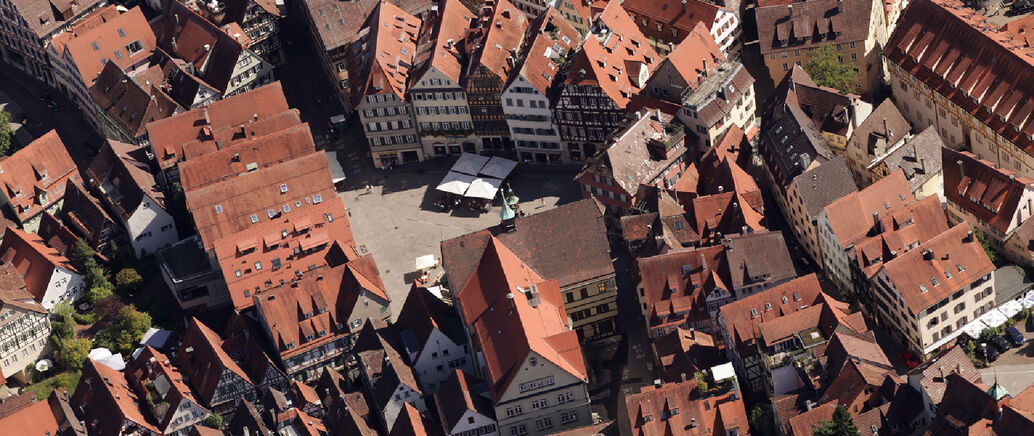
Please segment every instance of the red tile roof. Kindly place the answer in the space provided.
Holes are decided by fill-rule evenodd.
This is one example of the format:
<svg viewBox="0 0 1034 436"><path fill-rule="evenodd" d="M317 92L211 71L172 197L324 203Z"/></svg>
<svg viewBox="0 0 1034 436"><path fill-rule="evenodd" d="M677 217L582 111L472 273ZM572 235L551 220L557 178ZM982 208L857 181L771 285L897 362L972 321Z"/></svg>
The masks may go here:
<svg viewBox="0 0 1034 436"><path fill-rule="evenodd" d="M903 171L898 170L860 191L854 192L842 197L825 207L825 211L832 231L837 238L841 249L845 249L866 238L874 228L875 221L906 207L915 201Z"/></svg>
<svg viewBox="0 0 1034 436"><path fill-rule="evenodd" d="M0 157L0 185L4 190L3 194L8 200L17 220L21 223L41 212L45 207L58 202L63 198L66 182L70 179L82 183L76 166L56 131L52 130L9 156ZM42 205L40 195L46 193L46 203Z"/></svg>
<svg viewBox="0 0 1034 436"><path fill-rule="evenodd" d="M308 123L292 126L275 132L238 141L217 150L210 150L206 147L197 147L185 148L187 160L178 165L183 190L188 191L249 172L275 165L316 151L315 146Z"/></svg>
<svg viewBox="0 0 1034 436"><path fill-rule="evenodd" d="M430 12L424 21L424 25L418 40L417 54L414 60L415 73L411 75L411 80L418 80L423 77L426 72L434 68L458 86L460 82L464 63L465 52L468 48L463 46L467 31L475 16L460 0L444 0L439 2L437 14Z"/></svg>
<svg viewBox="0 0 1034 436"><path fill-rule="evenodd" d="M493 9L484 8L482 15L479 19L482 28L478 29L482 37L472 51L467 70L469 75L475 68L483 66L505 83L513 71L513 67L529 26L529 19L508 0L498 0Z"/></svg>
<svg viewBox="0 0 1034 436"><path fill-rule="evenodd" d="M555 7L549 6L532 25L521 53L517 60L516 69L518 73L509 75L511 82L519 76L524 78L529 83L542 95L547 95L555 79L560 73L560 61L562 56L568 56L572 50L577 48L581 40L581 36Z"/></svg>
<svg viewBox="0 0 1034 436"><path fill-rule="evenodd" d="M696 89L704 79L726 60L726 57L718 46L708 29L713 21L713 17L710 22L701 21L683 30L690 32L668 55L663 62L670 63L686 82L690 89ZM623 3L626 10L632 10L628 3L641 3L645 5L656 5L675 2L671 0L653 1L631 0ZM721 7L694 0L682 4L705 5L709 9L717 11Z"/></svg>
<svg viewBox="0 0 1034 436"><path fill-rule="evenodd" d="M457 368L453 370L447 379L441 383L441 388L434 396L439 418L442 422L447 432L451 434L459 425L466 424L459 421L467 411L473 411L490 418L494 416L494 409L491 402L486 398L471 390L471 386L482 382Z"/></svg>
<svg viewBox="0 0 1034 436"><path fill-rule="evenodd" d="M49 212L44 211L40 218L39 227L36 234L43 240L46 245L55 249L62 255L67 256L79 238L57 218Z"/></svg>
<svg viewBox="0 0 1034 436"><path fill-rule="evenodd" d="M149 162L143 150L139 147L108 139L86 172L92 188L107 195L107 203L123 221L127 222L136 211L139 205L149 197L161 208L165 208L165 194L158 187L153 175L150 171Z"/></svg>
<svg viewBox="0 0 1034 436"><path fill-rule="evenodd" d="M649 17L652 25L656 22L678 29L680 34L693 31L696 26L703 25L705 33L709 33L711 28L715 23L717 15L720 10L732 11L726 8L713 4L697 0L688 0L684 1L674 0L626 0L621 5L632 15L643 17Z"/></svg>
<svg viewBox="0 0 1034 436"><path fill-rule="evenodd" d="M731 393L705 398L700 398L695 379L684 382L642 387L640 392L626 396L626 411L633 436L651 436L676 435L707 436L722 434L738 429L740 434L746 434L750 432L745 409L742 398L733 399ZM678 409L677 413L668 414Z"/></svg>
<svg viewBox="0 0 1034 436"><path fill-rule="evenodd" d="M915 246L924 242L948 230L947 219L937 196L929 196L883 216L881 220L881 232L875 236L860 240L854 244L855 257L867 276L871 278L885 262Z"/></svg>
<svg viewBox="0 0 1034 436"><path fill-rule="evenodd" d="M789 424L792 436L812 436L813 432L813 427L819 425L824 421L831 420L837 405L836 402L828 402L791 418L790 417Z"/></svg>
<svg viewBox="0 0 1034 436"><path fill-rule="evenodd" d="M690 329L677 328L663 336L653 340L651 347L664 372L666 382L675 382L683 380L683 376L692 377L694 373L726 361L724 353L721 353L712 336L706 333Z"/></svg>
<svg viewBox="0 0 1034 436"><path fill-rule="evenodd" d="M403 404L403 408L387 436L435 436L443 434L441 429L434 423L421 415L417 409L407 402Z"/></svg>
<svg viewBox="0 0 1034 436"><path fill-rule="evenodd" d="M792 6L778 5L757 7L756 15L760 52L765 55L774 50L787 50L793 48L806 49L823 45L864 41L870 33L875 33L875 30L870 31L871 13L873 7L879 7L874 2L866 0L849 0L839 2L835 0L814 0L807 2L794 2Z"/></svg>
<svg viewBox="0 0 1034 436"><path fill-rule="evenodd" d="M640 302L646 305L648 321L652 327L662 327L668 324L683 324L688 320L702 320L710 317L705 298L716 288L731 292L718 275L723 260L724 246L713 246L687 251L681 251L638 259L638 265L643 291Z"/></svg>
<svg viewBox="0 0 1034 436"><path fill-rule="evenodd" d="M122 373L92 359L87 359L78 385L72 398L72 404L81 413L80 417L84 419L90 434L118 434L123 428L124 421L128 421L144 430L157 434L162 433L146 416L142 407L143 399L138 397L130 387L126 378Z"/></svg>
<svg viewBox="0 0 1034 436"><path fill-rule="evenodd" d="M164 19L155 26L162 29L157 43L163 50L193 65L197 75L221 93L227 92L235 68L242 53L246 50L242 44L222 29L209 21L187 6L178 2L171 2L163 15Z"/></svg>
<svg viewBox="0 0 1034 436"><path fill-rule="evenodd" d="M228 372L232 373L249 385L245 389L252 389L254 384L247 374L229 355L222 347L223 339L215 332L193 317L184 334L177 356L177 360L184 375L188 377L193 387L207 406L215 406L212 402L216 395L216 390L223 375Z"/></svg>
<svg viewBox="0 0 1034 436"><path fill-rule="evenodd" d="M157 67L152 67L154 75L140 73L134 77L114 63L108 62L88 92L97 106L115 122L121 133L134 140L142 142L145 138L147 124L170 116L183 110L177 101L171 97L159 83L150 80L161 80Z"/></svg>
<svg viewBox="0 0 1034 436"><path fill-rule="evenodd" d="M351 89L352 107L356 107L365 96L385 92L393 92L399 100L405 100L409 76L416 53L417 37L421 27L421 20L403 10L393 2L380 1L369 15L359 34L360 38L352 44L348 58L349 81Z"/></svg>
<svg viewBox="0 0 1034 436"><path fill-rule="evenodd" d="M757 339L759 325L767 321L771 321L798 311L804 306L814 304L820 300L822 294L821 288L815 273L800 277L767 290L727 304L719 308L719 316L723 319L729 335L734 343L725 345L740 347L746 343ZM770 305L772 309L766 311L766 305Z"/></svg>
<svg viewBox="0 0 1034 436"><path fill-rule="evenodd" d="M1018 208L1028 206L1019 204L1022 197L1034 191L1034 180L1026 177L1019 177L1011 170L997 167L993 162L977 159L972 153L953 150L942 146L942 158L944 186L944 195L950 201L1004 234L1011 232L1019 223L1014 217L1019 213ZM1027 211L1028 218L1034 211Z"/></svg>
<svg viewBox="0 0 1034 436"><path fill-rule="evenodd" d="M297 274L313 268L327 265L326 254L335 241L342 247L351 247L355 244L350 229L346 211L340 200L335 198L327 202L295 210L289 214L282 214L278 219L262 222L251 227L215 241L213 247L236 310L243 310L255 304L252 296L263 290L297 279Z"/></svg>
<svg viewBox="0 0 1034 436"><path fill-rule="evenodd" d="M1 428L27 435L58 435L60 427L47 401L41 401L27 406L1 418L0 419L0 428ZM24 394L22 395L31 401L36 399L34 395ZM4 403L13 402L17 397L7 399Z"/></svg>
<svg viewBox="0 0 1034 436"><path fill-rule="evenodd" d="M196 227L207 250L218 240L255 227L261 223L280 219L325 201L338 201L329 170L329 164L324 152L321 151L185 192L187 206L193 217ZM290 213L284 206L288 206Z"/></svg>
<svg viewBox="0 0 1034 436"><path fill-rule="evenodd" d="M993 265L967 223L961 223L922 244L917 248L899 255L898 257L884 264L883 269L894 286L912 312L918 314L925 309L995 270Z"/></svg>
<svg viewBox="0 0 1034 436"><path fill-rule="evenodd" d="M886 59L920 80L932 89L1029 154L1034 154L1034 91L1028 84L1034 82L1034 65L1030 58L1034 49L1013 33L999 31L997 27L958 0L918 0L910 3L899 19L898 24L883 50Z"/></svg>
<svg viewBox="0 0 1034 436"><path fill-rule="evenodd" d="M456 295L461 310L484 354L486 364L484 370L493 397L496 401L504 394L520 366L531 352L538 355L579 379L587 379L586 367L581 353L576 333L570 330L556 279L545 281L496 238L492 236L477 268L471 277ZM530 293L537 288L537 301Z"/></svg>
<svg viewBox="0 0 1034 436"><path fill-rule="evenodd" d="M53 41L59 55L71 57L84 86L91 87L104 68L106 62L113 62L124 70L145 61L156 47L156 38L139 6L134 7L125 13L119 14L113 4L95 11L67 31L58 35ZM137 41L141 44L138 51L130 52L128 45Z"/></svg>
<svg viewBox="0 0 1034 436"><path fill-rule="evenodd" d="M190 142L211 140L213 132L221 128L238 129L241 124L251 124L290 110L279 81L218 101L204 107L184 112L162 120L147 124L146 128L157 161L162 169L166 169L185 159L186 154L182 147ZM215 152L219 147L212 143L210 150Z"/></svg>
<svg viewBox="0 0 1034 436"><path fill-rule="evenodd" d="M8 227L0 245L0 262L13 265L22 276L25 282L26 290L40 303L43 299L53 273L56 268L61 268L74 273L78 271L71 264L67 257L60 254L57 250L46 245L38 235L25 232L22 230Z"/></svg>
<svg viewBox="0 0 1034 436"><path fill-rule="evenodd" d="M167 403L164 415L157 416L163 409L156 406L152 408L152 415L159 419L159 428L169 431L171 425L179 425L178 415L182 407L195 408L204 416L209 413L194 396L183 376L177 368L173 367L168 357L149 346L145 346L143 350L137 358L126 367L125 372L128 381L133 383L138 392L146 392L148 383L154 384L158 380L157 386L168 387L164 393L158 388L153 393L152 404Z"/></svg>
<svg viewBox="0 0 1034 436"><path fill-rule="evenodd" d="M626 107L633 96L638 93L647 80L640 80L648 77L659 64L661 59L650 45L648 41L618 2L608 2L606 7L595 20L597 24L607 29L605 33L591 35L586 38L580 51L572 64L571 71L566 80L566 85L597 86L620 108Z"/></svg>
<svg viewBox="0 0 1034 436"><path fill-rule="evenodd" d="M97 199L87 192L83 186L70 180L66 184L64 200L59 217L63 219L64 223L80 237L85 238L95 249L103 239L109 236L105 234L105 229L117 229L117 225L99 203Z"/></svg>

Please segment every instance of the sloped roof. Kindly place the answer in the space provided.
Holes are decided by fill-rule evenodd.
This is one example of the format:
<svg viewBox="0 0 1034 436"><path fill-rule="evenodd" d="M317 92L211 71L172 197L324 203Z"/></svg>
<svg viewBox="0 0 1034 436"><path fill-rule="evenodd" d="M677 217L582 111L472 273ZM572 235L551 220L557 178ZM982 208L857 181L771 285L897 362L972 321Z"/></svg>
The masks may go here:
<svg viewBox="0 0 1034 436"><path fill-rule="evenodd" d="M462 324L453 307L441 300L421 285L414 283L411 287L406 299L394 325L407 352L412 353L417 350L424 351L432 333L436 328L457 344L466 344L466 336ZM418 357L411 359L416 361Z"/></svg>
<svg viewBox="0 0 1034 436"><path fill-rule="evenodd" d="M595 25L603 29L586 37L581 50L575 57L565 83L569 85L597 86L620 108L625 108L632 97L640 92L640 86L645 84L645 80L641 82L637 78L644 73L648 77L660 63L661 59L630 17L618 2L608 2L603 10L594 20Z"/></svg>
<svg viewBox="0 0 1034 436"><path fill-rule="evenodd" d="M751 276L764 276L771 280L796 277L796 271L781 232L775 231L762 231L752 233L727 235L723 243L725 249L726 267L728 271L729 283L734 290L753 283Z"/></svg>
<svg viewBox="0 0 1034 436"><path fill-rule="evenodd" d="M86 192L85 187L69 179L66 183L64 200L59 216L69 228L79 236L86 239L93 247L99 242L106 227L115 226L114 222L107 212L92 195Z"/></svg>
<svg viewBox="0 0 1034 436"><path fill-rule="evenodd" d="M108 203L122 218L125 223L146 196L155 201L157 206L164 209L164 192L160 190L149 168L149 164L143 150L139 147L108 139L86 172L93 186L108 196Z"/></svg>
<svg viewBox="0 0 1034 436"><path fill-rule="evenodd" d="M421 20L403 10L394 3L381 1L369 15L359 33L359 39L351 46L348 66L351 91L352 106L356 108L366 95L388 92L394 93L400 101L405 100L409 76L416 53L417 37L421 27Z"/></svg>
<svg viewBox="0 0 1034 436"><path fill-rule="evenodd" d="M732 392L704 399L699 396L695 379L683 382L663 384L659 386L644 386L640 392L626 396L626 411L633 436L664 435L678 435L710 436L714 434L724 434L737 428L743 434L749 432L745 408L741 398L732 399ZM668 414L677 409L678 413Z"/></svg>
<svg viewBox="0 0 1034 436"><path fill-rule="evenodd" d="M413 406L407 402L403 404L402 409L397 418L388 436L437 436L442 434L441 429L434 423L425 417Z"/></svg>
<svg viewBox="0 0 1034 436"><path fill-rule="evenodd" d="M52 42L58 50L58 54L70 56L84 85L89 88L101 73L106 63L113 62L123 70L146 59L156 47L156 38L139 6L134 7L127 12L119 14L113 4L93 12L75 25L68 31L59 34ZM140 42L140 49L130 53L128 45L135 42Z"/></svg>
<svg viewBox="0 0 1034 436"><path fill-rule="evenodd" d="M498 0L492 10L485 9L480 20L481 26L478 30L482 37L473 49L468 61L467 76L476 68L483 67L495 75L504 83L514 71L513 67L523 42L530 23L526 15L508 0Z"/></svg>
<svg viewBox="0 0 1034 436"><path fill-rule="evenodd" d="M252 125L290 110L280 82L274 82L215 102L207 106L187 111L165 119L147 124L146 129L159 166L164 169L174 166L177 162L186 158L184 145L197 141L213 142L210 149L214 153L219 147L214 144L213 132L223 128L236 129L243 124Z"/></svg>
<svg viewBox="0 0 1034 436"><path fill-rule="evenodd" d="M913 192L917 191L932 178L942 173L942 161L941 148L946 146L937 131L937 127L932 125L908 139L899 146L893 149L870 164L870 168L877 163L881 162L885 163L889 171L903 170Z"/></svg>
<svg viewBox="0 0 1034 436"><path fill-rule="evenodd" d="M199 76L221 93L227 90L235 68L242 53L246 50L240 42L220 28L180 2L169 2L166 7L161 33L158 40L159 47L194 66Z"/></svg>
<svg viewBox="0 0 1034 436"><path fill-rule="evenodd" d="M726 61L726 57L719 47L710 33L708 27L713 21L706 26L704 21L699 21L691 27L687 28L689 32L679 44L668 54L663 63L670 63L686 82L689 89L695 89L720 65ZM675 3L671 0L653 1L631 0L621 4L628 10L643 5L659 5L666 2ZM709 8L719 9L721 7L704 3L696 0L691 0L684 4L705 5ZM635 2L634 6L628 5Z"/></svg>
<svg viewBox="0 0 1034 436"><path fill-rule="evenodd" d="M157 416L160 428L168 430L170 425L177 416L183 401L188 401L202 410L198 411L203 415L209 413L193 395L183 376L178 369L172 366L169 357L149 346L145 346L140 355L124 369L128 380L141 385L161 379L155 391L157 398L152 398L156 402L167 402L168 406L165 410L164 416ZM162 392L163 388L168 390Z"/></svg>
<svg viewBox="0 0 1034 436"><path fill-rule="evenodd" d="M944 186L944 194L947 199L1002 233L1008 232L1013 223L1013 217L1025 192L1034 189L1034 180L1017 175L1014 171L998 167L991 162L979 159L971 153L958 151L943 146L942 155Z"/></svg>
<svg viewBox="0 0 1034 436"><path fill-rule="evenodd" d="M811 436L813 433L813 427L818 425L825 421L831 420L837 404L833 401L831 401L804 412L789 419L789 426L792 430L791 434L795 435Z"/></svg>
<svg viewBox="0 0 1034 436"><path fill-rule="evenodd" d="M794 181L797 186L797 192L808 216L815 217L827 206L836 200L857 191L853 178L842 157L837 157L796 177Z"/></svg>
<svg viewBox="0 0 1034 436"><path fill-rule="evenodd" d="M684 2L677 0L662 0L658 1L644 0L627 0L621 4L631 14L638 16L650 17L652 21L656 20L666 26L674 27L683 32L690 31L700 25L704 25L705 32L709 32L712 26L716 25L717 14L721 10L732 11L724 7L697 0L688 0ZM688 34L683 38L690 38Z"/></svg>
<svg viewBox="0 0 1034 436"><path fill-rule="evenodd" d="M813 273L776 286L772 288L733 302L723 305L719 310L719 316L723 318L730 338L735 342L725 346L740 346L744 343L756 339L757 329L761 323L773 320L800 310L802 306L815 304L819 300L822 293L817 276ZM769 304L773 309L766 311Z"/></svg>
<svg viewBox="0 0 1034 436"><path fill-rule="evenodd" d="M643 293L639 300L645 305L651 325L666 317L682 313L688 319L703 319L709 317L705 298L716 288L721 288L731 292L721 280L714 280L717 271L720 271L724 248L720 246L711 246L684 251L680 251L638 259L638 267ZM677 321L681 324L685 321L681 318Z"/></svg>
<svg viewBox="0 0 1034 436"><path fill-rule="evenodd" d="M948 230L948 222L938 196L930 196L880 217L880 232L871 237L855 241L854 249L859 265L868 277L874 276L884 262L894 258L898 253L902 253Z"/></svg>
<svg viewBox="0 0 1034 436"><path fill-rule="evenodd" d="M712 336L703 332L679 327L664 335L653 340L652 347L653 352L663 369L667 382L680 381L683 375L689 377L699 371L721 363L727 359L716 344Z"/></svg>
<svg viewBox="0 0 1034 436"><path fill-rule="evenodd" d="M953 0L917 0L909 3L883 50L886 59L924 82L936 93L953 102L962 110L971 114L994 131L1029 154L1034 153L1034 90L1025 84L1034 82L1034 68L1029 59L1033 49L1011 32L1003 32L961 1Z"/></svg>
<svg viewBox="0 0 1034 436"><path fill-rule="evenodd" d="M35 394L23 394L22 396L10 398L3 403L15 403L18 399L23 398L27 399L31 402L24 407L17 410L12 413L0 417L0 428L9 429L16 429L24 434L31 434L36 435L45 434L58 435L60 427L48 401L43 401L32 403L35 399Z"/></svg>
<svg viewBox="0 0 1034 436"><path fill-rule="evenodd" d="M181 370L189 379L193 387L207 406L213 406L212 401L216 394L216 389L224 372L230 371L246 383L255 385L247 374L229 355L222 347L222 338L207 326L195 318L191 318L176 356Z"/></svg>
<svg viewBox="0 0 1034 436"><path fill-rule="evenodd" d="M180 105L154 83L148 84L146 80L142 85L138 80L143 77L131 77L115 63L109 61L88 91L101 110L116 121L124 132L134 138L145 136L147 123L167 118L183 110Z"/></svg>
<svg viewBox="0 0 1034 436"><path fill-rule="evenodd" d="M921 244L918 248L901 254L896 258L885 263L883 269L912 313L917 314L934 304L996 270L977 239L972 233L968 223L963 222Z"/></svg>
<svg viewBox="0 0 1034 436"><path fill-rule="evenodd" d="M878 156L884 154L890 147L910 134L911 126L898 109L892 100L888 99L879 104L854 130L848 140L861 147L861 153Z"/></svg>
<svg viewBox="0 0 1034 436"><path fill-rule="evenodd" d="M417 54L414 60L416 72L411 75L411 80L420 80L429 69L434 68L454 83L458 85L461 81L461 75L463 71L464 59L469 48L464 46L467 31L475 16L461 0L442 0L438 5L437 14L433 11L425 17L423 28L418 39L417 48Z"/></svg>
<svg viewBox="0 0 1034 436"><path fill-rule="evenodd" d="M588 159L583 169L576 178L591 173L609 173L616 183L630 196L635 196L641 184L651 184L653 178L659 170L666 167L670 162L666 159L658 159L651 150L650 141L666 142L674 136L664 128L675 118L658 110L643 110L636 113L634 118L630 117L625 125L608 138L605 148Z"/></svg>
<svg viewBox="0 0 1034 436"><path fill-rule="evenodd" d="M942 366L945 375L952 373L957 374L973 383L983 383L981 374L976 368L971 360L961 347L952 347L951 349L941 352L919 366L909 371L907 378L918 377L920 385L930 399L933 404L940 404L946 393L947 380L940 375Z"/></svg>
<svg viewBox="0 0 1034 436"><path fill-rule="evenodd" d="M904 208L911 203L915 201L910 188L905 178L903 171L897 171L858 192L851 193L834 201L824 208L830 225L840 244L840 248L844 249L869 236L869 232L873 230L876 221L882 221L882 217Z"/></svg>
<svg viewBox="0 0 1034 436"><path fill-rule="evenodd" d="M57 250L46 245L38 235L29 233L12 227L8 227L0 245L0 262L13 265L18 272L23 277L27 291L40 303L47 290L51 276L56 268L62 268L74 273L78 271L71 264L67 257L60 254Z"/></svg>
<svg viewBox="0 0 1034 436"><path fill-rule="evenodd" d="M800 3L795 2L790 9L784 5L765 6L757 8L757 24L760 50L763 55L775 50L786 50L792 48L805 49L822 45L864 41L871 31L869 26L871 13L874 3L866 0L847 0L839 3L835 0L818 0ZM786 43L786 42L804 39L798 43Z"/></svg>
<svg viewBox="0 0 1034 436"><path fill-rule="evenodd" d="M93 9L101 1L97 0L71 1L52 0L13 0L9 2L14 6L14 10L20 14L31 30L35 33L38 38L43 39L48 35L62 27L69 21L78 17L85 11Z"/></svg>
<svg viewBox="0 0 1034 436"><path fill-rule="evenodd" d="M510 74L508 85L519 76L529 82L538 92L544 96L548 95L555 79L560 75L561 61L562 57L567 56L578 47L581 41L581 36L554 6L548 6L530 26L527 38L516 61L516 74Z"/></svg>
<svg viewBox="0 0 1034 436"><path fill-rule="evenodd" d="M988 387L981 382L975 382L965 377L950 372L945 378L947 379L945 393L942 401L937 404L937 415L932 421L927 431L931 434L940 436L982 434L996 434L990 429L998 418L998 406L993 398L987 394Z"/></svg>
<svg viewBox="0 0 1034 436"><path fill-rule="evenodd" d="M33 295L28 292L24 281L21 276L12 264L8 263L0 264L0 308L7 306L14 307L45 314L50 313L34 299ZM0 419L4 415L0 413Z"/></svg>
<svg viewBox="0 0 1034 436"><path fill-rule="evenodd" d="M203 150L198 147L184 148L186 161L178 165L183 190L187 191L249 172L275 165L316 151L311 131L307 123L299 124L265 135L257 135L228 145L213 151Z"/></svg>
<svg viewBox="0 0 1034 436"><path fill-rule="evenodd" d="M5 194L19 222L24 221L43 211L44 205L40 203L39 193L46 192L48 204L59 202L63 197L66 183L69 179L79 181L78 170L57 132L52 130L27 145L17 150L13 155L0 157L0 187L6 190Z"/></svg>
<svg viewBox="0 0 1034 436"><path fill-rule="evenodd" d="M569 329L566 315L556 280L544 281L513 252L497 239L492 236L472 277L457 292L457 301L484 355L486 364L484 370L493 398L498 401L525 360L533 353L551 362L562 370L579 379L587 379L586 368L575 331ZM524 293L531 291L533 285L537 288L538 300Z"/></svg>
<svg viewBox="0 0 1034 436"><path fill-rule="evenodd" d="M444 426L450 433L459 423L460 419L466 411L471 410L494 420L495 416L494 409L490 400L470 390L472 386L483 382L458 369L454 369L447 379L441 384L441 388L434 396L438 414Z"/></svg>
<svg viewBox="0 0 1034 436"><path fill-rule="evenodd" d="M84 365L82 376L73 398L76 405L86 409L83 417L92 431L98 431L97 427L93 426L91 422L95 419L100 421L99 427L109 429L122 429L122 419L130 421L142 428L157 434L162 433L147 417L141 407L143 403L131 389L124 374L92 359L87 359ZM81 395L80 391L89 391ZM84 405L89 402L89 406Z"/></svg>
<svg viewBox="0 0 1034 436"><path fill-rule="evenodd" d="M79 238L59 220L49 212L45 211L40 215L39 227L37 230L37 234L44 242L48 246L55 249L61 254L67 256Z"/></svg>

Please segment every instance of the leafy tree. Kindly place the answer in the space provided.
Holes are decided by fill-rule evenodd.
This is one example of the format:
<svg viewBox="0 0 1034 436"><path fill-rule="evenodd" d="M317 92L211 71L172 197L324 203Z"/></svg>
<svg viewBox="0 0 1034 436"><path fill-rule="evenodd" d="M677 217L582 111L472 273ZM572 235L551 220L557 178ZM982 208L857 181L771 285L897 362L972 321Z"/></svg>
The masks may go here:
<svg viewBox="0 0 1034 436"><path fill-rule="evenodd" d="M836 89L844 93L856 93L859 82L859 73L854 69L853 65L844 61L832 45L823 45L808 53L808 62L804 67L816 84Z"/></svg>
<svg viewBox="0 0 1034 436"><path fill-rule="evenodd" d="M223 418L220 414L216 413L212 413L212 414L208 416L203 420L203 425L220 430L222 429L223 423Z"/></svg>
<svg viewBox="0 0 1034 436"><path fill-rule="evenodd" d="M51 313L52 318L51 327L51 340L57 342L69 339L74 336L74 330L75 322L72 314L73 312L71 306L66 302L62 302L55 306Z"/></svg>
<svg viewBox="0 0 1034 436"><path fill-rule="evenodd" d="M96 262L94 258L94 251L86 241L80 238L75 242L72 250L70 259L75 266L82 271L88 270L96 266Z"/></svg>
<svg viewBox="0 0 1034 436"><path fill-rule="evenodd" d="M0 110L0 155L4 156L12 154L14 146L13 138L14 134L10 126L11 118L10 114L8 112Z"/></svg>
<svg viewBox="0 0 1034 436"><path fill-rule="evenodd" d="M832 419L828 421L824 421L819 425L815 427L813 432L814 436L859 436L861 435L851 419L851 415L843 405L838 405L835 410Z"/></svg>
<svg viewBox="0 0 1034 436"><path fill-rule="evenodd" d="M111 287L107 286L95 286L88 288L84 296L84 297L87 302L91 304L95 304L99 301L108 297L112 295L112 291Z"/></svg>
<svg viewBox="0 0 1034 436"><path fill-rule="evenodd" d="M986 327L981 331L980 336L980 341L986 343L991 343L998 335L997 329Z"/></svg>
<svg viewBox="0 0 1034 436"><path fill-rule="evenodd" d="M121 300L118 296L113 295L109 295L96 303L92 311L95 316L101 321L108 323L113 323L126 305Z"/></svg>
<svg viewBox="0 0 1034 436"><path fill-rule="evenodd" d="M123 292L131 292L137 290L143 281L138 272L132 268L124 268L116 274L115 279L116 286Z"/></svg>
<svg viewBox="0 0 1034 436"><path fill-rule="evenodd" d="M92 342L86 338L75 338L62 341L58 346L56 357L57 361L64 369L77 371L81 369L92 347Z"/></svg>
<svg viewBox="0 0 1034 436"><path fill-rule="evenodd" d="M113 323L98 333L97 338L98 345L105 347L114 352L130 353L136 346L144 334L152 326L152 320L149 314L137 310L134 306L130 305L123 308Z"/></svg>
<svg viewBox="0 0 1034 436"><path fill-rule="evenodd" d="M748 419L750 428L753 433L760 436L774 436L776 435L772 412L769 407L755 406L751 411Z"/></svg>
<svg viewBox="0 0 1034 436"><path fill-rule="evenodd" d="M991 262L997 266L1000 264L1000 258L997 252L993 250L990 246L986 236L980 229L976 228L971 228L981 246L984 250Z"/></svg>

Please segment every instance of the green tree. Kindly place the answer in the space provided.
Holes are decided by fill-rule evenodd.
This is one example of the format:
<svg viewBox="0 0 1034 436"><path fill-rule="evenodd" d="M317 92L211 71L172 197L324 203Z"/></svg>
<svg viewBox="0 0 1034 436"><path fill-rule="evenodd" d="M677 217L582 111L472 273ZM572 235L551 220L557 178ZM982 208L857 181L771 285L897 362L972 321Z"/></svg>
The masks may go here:
<svg viewBox="0 0 1034 436"><path fill-rule="evenodd" d="M10 125L11 117L8 112L0 110L0 155L5 156L13 153L14 143L13 139L14 135Z"/></svg>
<svg viewBox="0 0 1034 436"><path fill-rule="evenodd" d="M84 239L78 239L74 244L70 259L75 266L82 271L85 271L97 266L94 257L94 251Z"/></svg>
<svg viewBox="0 0 1034 436"><path fill-rule="evenodd" d="M837 50L831 45L823 45L808 53L808 62L804 67L816 84L836 89L844 93L856 93L859 82L859 74L851 63L846 63Z"/></svg>
<svg viewBox="0 0 1034 436"><path fill-rule="evenodd" d="M980 229L976 228L971 228L981 246L985 252L992 263L998 266L1000 262L1000 258L998 253L991 248L988 241L986 236Z"/></svg>
<svg viewBox="0 0 1034 436"><path fill-rule="evenodd" d="M85 300L92 305L112 295L112 290L110 286L95 286L88 288L84 296Z"/></svg>
<svg viewBox="0 0 1034 436"><path fill-rule="evenodd" d="M980 341L986 343L991 343L998 335L998 331L995 329L990 327L986 327L981 331L980 336Z"/></svg>
<svg viewBox="0 0 1034 436"><path fill-rule="evenodd" d="M115 352L121 352L125 354L132 352L144 334L152 326L152 320L149 314L137 310L134 306L130 305L123 308L113 323L97 334L97 344Z"/></svg>
<svg viewBox="0 0 1034 436"><path fill-rule="evenodd" d="M761 436L774 436L776 435L772 412L770 408L761 406L754 406L750 413L748 420L751 431L756 435Z"/></svg>
<svg viewBox="0 0 1034 436"><path fill-rule="evenodd" d="M75 323L71 306L66 302L62 302L55 306L51 313L52 320L51 325L51 339L56 342L69 339L74 336L74 329Z"/></svg>
<svg viewBox="0 0 1034 436"><path fill-rule="evenodd" d="M66 370L75 370L77 371L81 369L92 347L92 342L86 338L74 338L62 341L58 346L56 355L57 363Z"/></svg>
<svg viewBox="0 0 1034 436"><path fill-rule="evenodd" d="M124 268L117 273L115 277L115 283L118 289L122 292L132 292L138 289L143 281L138 272L132 268Z"/></svg>
<svg viewBox="0 0 1034 436"><path fill-rule="evenodd" d="M815 427L813 432L814 436L860 436L859 432L852 420L849 411L842 405L838 405L835 410L831 420L824 421L819 425Z"/></svg>
<svg viewBox="0 0 1034 436"><path fill-rule="evenodd" d="M221 431L223 424L223 418L220 414L216 413L212 413L212 414L206 417L203 421L204 425Z"/></svg>

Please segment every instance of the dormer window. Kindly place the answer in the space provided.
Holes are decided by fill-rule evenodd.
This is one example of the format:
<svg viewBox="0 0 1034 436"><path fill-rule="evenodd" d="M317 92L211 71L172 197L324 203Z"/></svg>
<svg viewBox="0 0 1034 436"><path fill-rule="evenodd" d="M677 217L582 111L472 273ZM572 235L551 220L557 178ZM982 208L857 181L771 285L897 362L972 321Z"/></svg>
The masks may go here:
<svg viewBox="0 0 1034 436"><path fill-rule="evenodd" d="M312 198L313 205L314 204L318 204L322 202L323 201L322 196L321 194L315 194Z"/></svg>
<svg viewBox="0 0 1034 436"><path fill-rule="evenodd" d="M251 216L250 214L250 219L253 224L258 222L258 218L257 214L252 214Z"/></svg>
<svg viewBox="0 0 1034 436"><path fill-rule="evenodd" d="M750 312L751 316L751 319L757 318L759 315L758 310L757 312L756 308L751 308Z"/></svg>
<svg viewBox="0 0 1034 436"><path fill-rule="evenodd" d="M794 292L793 295L793 300L796 301L800 301L801 299L801 298L798 292Z"/></svg>

